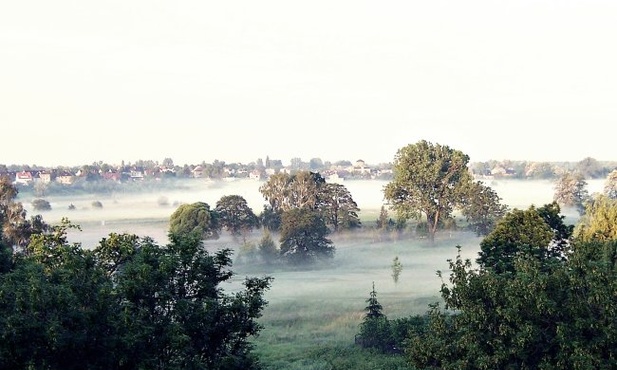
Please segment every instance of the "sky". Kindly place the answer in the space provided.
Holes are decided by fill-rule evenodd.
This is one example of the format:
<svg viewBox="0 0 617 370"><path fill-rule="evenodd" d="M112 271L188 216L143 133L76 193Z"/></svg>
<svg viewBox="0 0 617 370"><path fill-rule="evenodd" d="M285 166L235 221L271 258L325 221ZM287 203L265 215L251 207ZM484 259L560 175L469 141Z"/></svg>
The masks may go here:
<svg viewBox="0 0 617 370"><path fill-rule="evenodd" d="M492 160L579 161L589 157L602 161L617 161L617 46L617 2L610 0L547 0L313 1L108 0L104 1L26 0L3 2L0 6L0 124L2 128L0 163L58 166L171 159L178 165L217 161L248 163L268 157L288 164L291 158L362 161L372 164L392 162L399 148L424 140L460 150L469 156L471 162Z"/></svg>

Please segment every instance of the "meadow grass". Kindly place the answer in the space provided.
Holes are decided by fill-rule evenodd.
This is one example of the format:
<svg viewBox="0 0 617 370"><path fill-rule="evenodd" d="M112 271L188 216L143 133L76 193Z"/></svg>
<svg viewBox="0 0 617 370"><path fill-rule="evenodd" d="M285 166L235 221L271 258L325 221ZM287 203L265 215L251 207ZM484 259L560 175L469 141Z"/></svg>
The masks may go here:
<svg viewBox="0 0 617 370"><path fill-rule="evenodd" d="M366 303L374 281L378 299L383 307L383 313L391 319L427 313L429 303L442 301L438 291L443 281L436 275L437 269L447 273L447 260L456 258L457 246L461 246L462 257L475 259L480 239L468 233L443 233L432 246L424 239L371 232L359 232L334 236L333 240L337 249L335 257L330 264L316 266L312 269L289 269L279 268L261 272L258 265L236 265L237 275L267 275L274 278L271 289L264 296L269 302L258 322L264 327L259 336L254 339L255 353L265 369L409 369L404 356L383 354L360 348L353 343L365 313ZM404 266L397 284L393 281L391 265L396 255Z"/></svg>

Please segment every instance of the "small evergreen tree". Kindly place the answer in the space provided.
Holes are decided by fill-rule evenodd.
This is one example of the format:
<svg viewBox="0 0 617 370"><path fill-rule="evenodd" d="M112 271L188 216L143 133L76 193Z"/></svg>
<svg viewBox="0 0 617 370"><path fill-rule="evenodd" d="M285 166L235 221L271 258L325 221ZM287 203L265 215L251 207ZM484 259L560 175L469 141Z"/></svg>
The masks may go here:
<svg viewBox="0 0 617 370"><path fill-rule="evenodd" d="M392 221L389 217L389 215L387 209L382 204L380 211L379 217L376 221L376 228L379 229L386 230L390 229L392 222Z"/></svg>
<svg viewBox="0 0 617 370"><path fill-rule="evenodd" d="M377 294L375 290L375 285L373 281L372 290L370 293L370 297L365 301L369 304L365 309L366 311L365 320L368 319L379 318L385 316L382 312L382 305L378 302L377 298Z"/></svg>
<svg viewBox="0 0 617 370"><path fill-rule="evenodd" d="M373 288L370 293L370 297L366 300L367 304L365 309L366 313L363 321L360 326L360 331L356 338L356 343L366 348L376 348L383 352L391 352L394 348L394 342L389 320L382 312L382 306L378 301L374 281Z"/></svg>

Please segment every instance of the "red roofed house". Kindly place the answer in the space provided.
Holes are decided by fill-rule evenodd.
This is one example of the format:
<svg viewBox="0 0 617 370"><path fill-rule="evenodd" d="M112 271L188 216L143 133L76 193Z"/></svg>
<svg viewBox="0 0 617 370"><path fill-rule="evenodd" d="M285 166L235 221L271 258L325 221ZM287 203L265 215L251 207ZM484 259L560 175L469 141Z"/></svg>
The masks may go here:
<svg viewBox="0 0 617 370"><path fill-rule="evenodd" d="M14 184L29 185L33 180L33 175L28 171L26 171L16 172Z"/></svg>

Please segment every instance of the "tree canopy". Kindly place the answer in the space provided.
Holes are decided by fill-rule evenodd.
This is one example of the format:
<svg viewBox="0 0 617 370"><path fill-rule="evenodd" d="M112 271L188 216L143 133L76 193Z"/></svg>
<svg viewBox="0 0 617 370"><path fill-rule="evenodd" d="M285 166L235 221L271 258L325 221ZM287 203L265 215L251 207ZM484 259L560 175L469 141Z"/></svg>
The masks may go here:
<svg viewBox="0 0 617 370"><path fill-rule="evenodd" d="M318 203L316 207L323 216L326 224L332 227L334 232L339 231L339 229L353 229L361 227L361 222L358 215L359 209L351 194L344 185L333 183L325 183L318 195Z"/></svg>
<svg viewBox="0 0 617 370"><path fill-rule="evenodd" d="M617 199L611 198L604 195L599 195L588 203L586 207L585 213L581 218L574 231L576 237L586 241L595 240L602 241L617 240Z"/></svg>
<svg viewBox="0 0 617 370"><path fill-rule="evenodd" d="M318 173L307 171L299 171L293 174L280 173L273 175L259 189L270 206L264 208L264 214L261 221L271 230L279 224L277 217L292 209L303 208L313 211L317 211L327 225L334 231L357 228L362 225L358 215L359 209L351 194L343 184L326 183L325 179Z"/></svg>
<svg viewBox="0 0 617 370"><path fill-rule="evenodd" d="M332 258L334 255L335 249L331 240L327 238L329 231L322 217L315 211L304 208L296 208L283 213L280 240L280 252L282 256L294 264L309 264L321 260Z"/></svg>
<svg viewBox="0 0 617 370"><path fill-rule="evenodd" d="M196 202L191 204L182 204L173 212L170 218L169 232L176 235L187 234L194 234L198 235L203 239L218 239L221 228L216 214L206 202Z"/></svg>
<svg viewBox="0 0 617 370"><path fill-rule="evenodd" d="M514 261L519 255L524 253L542 259L547 258L554 233L550 226L544 220L535 207L531 206L528 210L521 210L515 209L507 214L496 226L494 230L482 240L480 244L481 250L477 261L482 269L491 269L498 273L511 272L514 267Z"/></svg>
<svg viewBox="0 0 617 370"><path fill-rule="evenodd" d="M617 302L614 298L617 293L617 241L614 237L604 238L581 238L571 237L572 226L564 224L557 205L553 203L537 209L511 211L483 241L479 265L475 267L469 259L463 260L460 251L454 260L449 260L448 274L438 274L445 279L440 290L443 302L430 305L425 326L411 329L407 342L406 355L412 365L419 368L464 369L541 369L557 368L580 369L611 369L617 367L617 348L613 345L617 334ZM560 254L547 253L555 245L559 246Z"/></svg>
<svg viewBox="0 0 617 370"><path fill-rule="evenodd" d="M581 214L584 212L585 204L590 198L587 189L586 190L587 183L582 173L578 172L564 172L555 182L554 201L564 207L568 207L576 209Z"/></svg>
<svg viewBox="0 0 617 370"><path fill-rule="evenodd" d="M501 199L495 191L491 188L478 181L470 183L470 187L466 193L462 208L462 213L465 217L468 223L468 228L475 232L477 236L484 236L490 233L494 228L497 223L506 213L509 209L509 207L500 203Z"/></svg>
<svg viewBox="0 0 617 370"><path fill-rule="evenodd" d="M393 170L393 180L384 187L384 197L402 219L426 217L429 238L433 240L441 220L451 217L453 211L462 205L472 180L468 167L469 157L461 151L453 149L445 145L435 144L423 140L414 144L410 144L398 150L394 159Z"/></svg>
<svg viewBox="0 0 617 370"><path fill-rule="evenodd" d="M242 287L227 293L219 286L232 278L230 250L224 249L211 254L207 252L197 234L170 234L170 243L160 247L151 239L128 234L111 234L95 248L87 249L67 242L66 231L70 223L53 227L50 233L34 235L25 252L14 254L14 266L0 275L0 369L221 369L258 369L260 364L252 354L249 339L259 333L261 327L256 321L266 304L262 294L270 287L271 278L246 278Z"/></svg>
<svg viewBox="0 0 617 370"><path fill-rule="evenodd" d="M612 171L607 175L607 177L605 181L603 192L606 196L612 199L617 199L617 169Z"/></svg>
<svg viewBox="0 0 617 370"><path fill-rule="evenodd" d="M219 225L233 235L238 236L247 231L257 228L259 225L259 219L248 205L246 201L242 196L236 195L228 195L222 197L217 201L215 209Z"/></svg>

